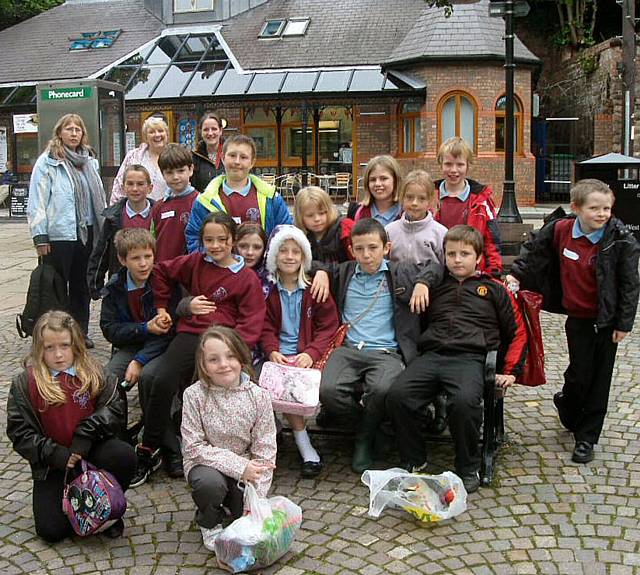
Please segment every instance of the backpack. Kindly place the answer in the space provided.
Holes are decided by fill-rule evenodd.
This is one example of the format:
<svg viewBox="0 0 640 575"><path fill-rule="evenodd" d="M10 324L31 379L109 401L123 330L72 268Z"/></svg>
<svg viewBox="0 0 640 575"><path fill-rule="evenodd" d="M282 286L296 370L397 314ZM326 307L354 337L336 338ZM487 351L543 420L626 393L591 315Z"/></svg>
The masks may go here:
<svg viewBox="0 0 640 575"><path fill-rule="evenodd" d="M62 503L63 511L68 518L75 533L80 536L90 535L104 528L108 522L120 519L124 516L127 507L127 503L122 489L118 482L112 474L104 470L99 470L83 459L81 463L81 474L69 482L68 476L70 469L65 474L65 484Z"/></svg>
<svg viewBox="0 0 640 575"><path fill-rule="evenodd" d="M66 282L51 264L45 263L40 259L37 268L31 273L26 302L23 312L16 316L16 327L20 337L25 338L32 335L35 324L42 314L51 310L68 310L68 299Z"/></svg>

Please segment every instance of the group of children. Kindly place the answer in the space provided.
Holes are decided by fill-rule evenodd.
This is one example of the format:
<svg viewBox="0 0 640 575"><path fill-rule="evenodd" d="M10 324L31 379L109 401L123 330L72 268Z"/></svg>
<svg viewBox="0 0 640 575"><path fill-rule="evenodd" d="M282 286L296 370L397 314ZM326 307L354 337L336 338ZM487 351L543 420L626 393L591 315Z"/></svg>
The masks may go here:
<svg viewBox="0 0 640 575"><path fill-rule="evenodd" d="M131 166L123 177L126 199L114 205L88 277L92 292L102 296L100 327L115 351L102 376L87 353L74 321L61 311L43 315L37 324L26 372L13 381L8 408L8 433L17 451L31 462L34 481L34 515L38 534L51 542L68 535L40 506L61 496L64 471L83 457L114 473L123 487L142 485L163 462L170 477L184 475L191 487L204 544L210 550L227 517L239 517L243 510L238 481L253 481L263 496L269 490L276 459L276 427L268 394L253 383L264 361L311 369L335 342L336 333L346 334L323 365L318 422L356 429L352 468L359 473L372 466L376 435L382 427L394 431L403 468L418 472L426 469L424 426L428 405L443 391L455 452L455 468L470 493L479 487L479 450L484 359L488 350L500 350L499 386L510 386L521 372L526 353L526 334L515 297L498 278L502 270L491 190L465 177L473 153L460 137L447 140L438 154L445 178L434 185L427 173L417 169L403 178L397 162L387 155L371 159L365 172L365 197L352 219L341 217L327 193L317 187L302 188L295 197L294 226L284 201L271 187L250 174L256 156L252 139L238 134L227 139L222 151L226 174L215 178L200 195L188 184L194 166L181 147L169 144L158 159L170 192L153 206L146 198L151 182L143 166ZM577 216L549 223L535 237L506 280L544 293L550 310L568 313L569 367L562 392L554 397L562 423L575 434L574 461L589 462L603 423L617 344L631 328L638 298L638 244L611 214L613 194L603 183L584 180L572 190L572 206ZM114 390L116 380L138 385L144 425L142 440L135 450L117 439L123 416L123 401ZM302 416L287 415L302 460L302 477L316 477L322 470L322 457L312 445ZM174 424L176 407L181 419L179 435ZM105 270L114 272L103 288Z"/></svg>

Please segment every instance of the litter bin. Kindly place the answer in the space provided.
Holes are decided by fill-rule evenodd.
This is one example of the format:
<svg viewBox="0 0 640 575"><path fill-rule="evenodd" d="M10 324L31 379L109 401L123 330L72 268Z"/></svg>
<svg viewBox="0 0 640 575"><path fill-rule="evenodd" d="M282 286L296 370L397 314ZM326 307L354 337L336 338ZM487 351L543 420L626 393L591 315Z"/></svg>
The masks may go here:
<svg viewBox="0 0 640 575"><path fill-rule="evenodd" d="M601 180L609 185L614 192L615 198L613 209L614 214L622 221L640 242L640 159L616 153L609 153L580 162L575 165L575 172L576 180L595 178Z"/></svg>

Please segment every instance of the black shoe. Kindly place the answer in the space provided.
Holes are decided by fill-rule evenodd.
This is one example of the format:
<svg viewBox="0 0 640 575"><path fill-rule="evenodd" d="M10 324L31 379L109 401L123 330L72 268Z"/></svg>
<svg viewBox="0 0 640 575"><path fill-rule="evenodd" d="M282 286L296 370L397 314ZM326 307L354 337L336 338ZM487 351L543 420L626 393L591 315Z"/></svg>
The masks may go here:
<svg viewBox="0 0 640 575"><path fill-rule="evenodd" d="M145 483L153 472L157 470L162 465L162 460L159 449L153 450L141 444L136 445L137 463L137 470L135 475L130 484L130 487L135 488Z"/></svg>
<svg viewBox="0 0 640 575"><path fill-rule="evenodd" d="M92 339L87 336L85 336L85 347L88 349L92 349L96 346L95 345Z"/></svg>
<svg viewBox="0 0 640 575"><path fill-rule="evenodd" d="M163 458L165 471L169 477L174 478L179 478L184 476L183 460L181 454L175 454L165 454Z"/></svg>
<svg viewBox="0 0 640 575"><path fill-rule="evenodd" d="M586 441L577 441L574 448L572 456L572 461L577 463L586 464L594 459L593 444Z"/></svg>
<svg viewBox="0 0 640 575"><path fill-rule="evenodd" d="M553 397L553 402L555 407L556 407L561 424L569 431L574 432L575 424L565 405L565 398L563 392L557 392Z"/></svg>
<svg viewBox="0 0 640 575"><path fill-rule="evenodd" d="M428 466L426 461L419 464L408 463L406 462L400 464L400 467L410 473L421 474L419 473L425 474Z"/></svg>
<svg viewBox="0 0 640 575"><path fill-rule="evenodd" d="M479 488L481 483L480 480L479 473L476 471L461 476L462 481L467 493L472 493L476 492Z"/></svg>
<svg viewBox="0 0 640 575"><path fill-rule="evenodd" d="M121 537L124 531L124 523L122 518L116 521L103 532L105 536L111 539L115 539Z"/></svg>
<svg viewBox="0 0 640 575"><path fill-rule="evenodd" d="M316 462L312 461L306 461L302 463L301 470L301 478L314 478L318 476L321 472L323 468L323 462L321 461Z"/></svg>

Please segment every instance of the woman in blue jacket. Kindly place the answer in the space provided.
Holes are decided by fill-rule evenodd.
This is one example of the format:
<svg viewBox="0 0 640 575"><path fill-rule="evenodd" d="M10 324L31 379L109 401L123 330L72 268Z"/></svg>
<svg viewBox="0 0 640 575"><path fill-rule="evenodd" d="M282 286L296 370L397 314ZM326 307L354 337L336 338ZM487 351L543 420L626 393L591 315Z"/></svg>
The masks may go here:
<svg viewBox="0 0 640 575"><path fill-rule="evenodd" d="M90 296L86 278L87 265L93 246L93 239L101 228L106 200L104 188L100 176L98 163L88 142L86 126L78 114L66 114L59 119L54 128L52 137L45 150L37 160L31 176L27 214L31 234L39 257L43 258L43 262L52 264L67 284L70 307L69 312L80 325L86 336L88 328Z"/></svg>

